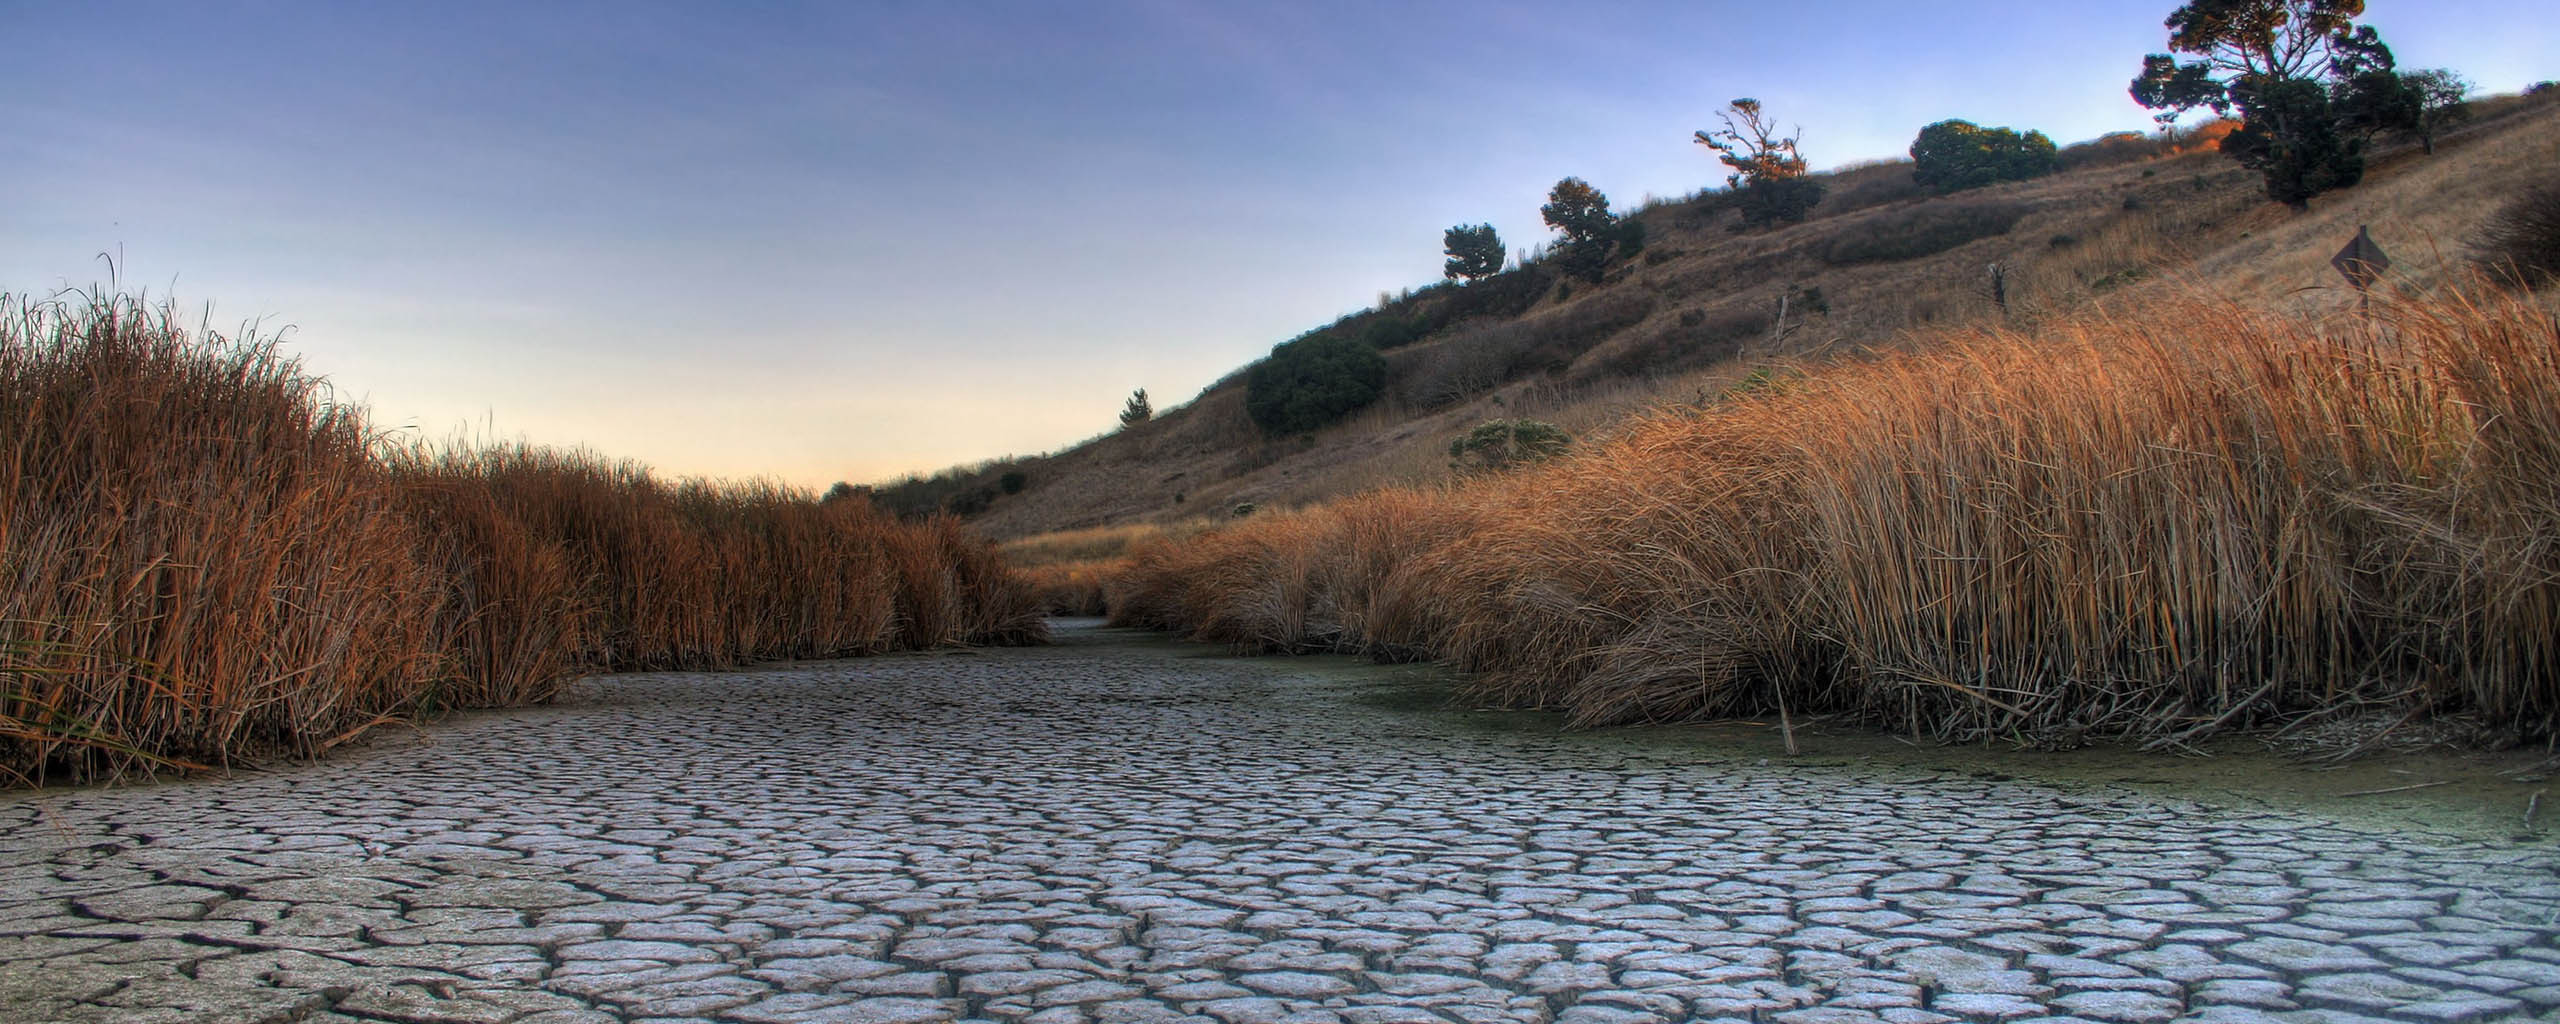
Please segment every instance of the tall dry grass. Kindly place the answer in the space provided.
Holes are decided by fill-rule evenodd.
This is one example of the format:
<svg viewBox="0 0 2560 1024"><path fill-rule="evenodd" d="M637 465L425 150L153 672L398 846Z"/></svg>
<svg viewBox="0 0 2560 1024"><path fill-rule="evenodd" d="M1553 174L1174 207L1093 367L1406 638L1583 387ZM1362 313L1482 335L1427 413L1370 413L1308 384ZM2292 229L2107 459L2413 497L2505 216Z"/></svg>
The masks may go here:
<svg viewBox="0 0 2560 1024"><path fill-rule="evenodd" d="M947 520L905 525L859 501L828 502L773 484L662 483L636 464L533 447L439 448L395 444L254 332L238 340L181 328L170 304L96 292L48 302L0 295L0 784L108 778L169 765L211 765L269 751L311 756L375 725L459 706L503 706L546 700L575 675L605 669L722 666L755 659L834 656L961 642L1027 642L1040 636L1038 609L991 548Z"/></svg>
<svg viewBox="0 0 2560 1024"><path fill-rule="evenodd" d="M1942 737L2175 739L2336 709L2471 712L2528 736L2552 736L2560 709L2560 325L2529 301L2501 297L2407 302L2366 321L2281 317L2200 298L2051 324L2034 332L1977 331L1648 421L1585 455L1467 490L1383 493L1138 550L1112 590L1115 617L1249 648L1361 650L1436 657L1473 672L1479 699L1567 709L1582 724L1772 713L1830 714Z"/></svg>

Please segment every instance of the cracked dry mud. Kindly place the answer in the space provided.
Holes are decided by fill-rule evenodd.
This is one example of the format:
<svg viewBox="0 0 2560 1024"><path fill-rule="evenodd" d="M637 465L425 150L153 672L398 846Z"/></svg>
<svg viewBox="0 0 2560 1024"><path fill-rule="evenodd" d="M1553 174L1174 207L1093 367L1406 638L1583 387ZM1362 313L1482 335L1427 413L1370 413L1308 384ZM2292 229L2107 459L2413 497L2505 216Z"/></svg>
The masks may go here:
<svg viewBox="0 0 2560 1024"><path fill-rule="evenodd" d="M927 1021L1464 1022L2173 1020L2525 1019L2560 1008L2559 894L2550 847L2439 835L2379 835L2287 811L2222 812L2130 794L1883 767L1804 766L1700 750L1649 760L1588 737L1484 729L1453 715L1374 707L1288 659L1246 660L1088 627L1056 647L592 680L558 707L473 717L311 767L124 789L0 797L0 1021Z"/></svg>

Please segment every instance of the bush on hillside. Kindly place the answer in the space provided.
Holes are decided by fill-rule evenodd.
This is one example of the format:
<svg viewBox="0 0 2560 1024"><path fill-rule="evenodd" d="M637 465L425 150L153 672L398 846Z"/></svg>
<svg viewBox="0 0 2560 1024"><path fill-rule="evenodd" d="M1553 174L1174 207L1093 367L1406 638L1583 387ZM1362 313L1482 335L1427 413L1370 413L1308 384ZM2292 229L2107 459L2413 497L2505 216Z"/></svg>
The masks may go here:
<svg viewBox="0 0 2560 1024"><path fill-rule="evenodd" d="M2027 204L2001 201L1935 202L1900 212L1878 216L1826 242L1819 254L1829 264L1840 265L1907 260L1939 253L1976 240L2008 233L2029 211Z"/></svg>
<svg viewBox="0 0 2560 1024"><path fill-rule="evenodd" d="M1450 443L1448 450L1452 468L1463 474L1505 471L1561 455L1571 447L1572 439L1566 432L1550 423L1526 419L1486 421Z"/></svg>
<svg viewBox="0 0 2560 1024"><path fill-rule="evenodd" d="M2474 243L2474 259L2493 276L2532 288L2541 288L2560 280L2560 179L2537 186L2528 186L2493 215Z"/></svg>
<svg viewBox="0 0 2560 1024"><path fill-rule="evenodd" d="M1020 471L1015 460L995 460L983 463L950 467L931 474L914 474L883 485L850 488L847 496L860 495L884 511L905 520L921 520L940 514L973 515L986 510L993 502L1005 473Z"/></svg>
<svg viewBox="0 0 2560 1024"><path fill-rule="evenodd" d="M1269 435L1306 433L1329 424L1375 400L1385 386L1386 363L1377 350L1365 342L1328 331L1319 331L1276 346L1270 356L1247 372L1247 415Z"/></svg>
<svg viewBox="0 0 2560 1024"><path fill-rule="evenodd" d="M1923 127L1910 148L1914 182L1943 194L2009 181L2025 180L2052 173L2056 166L2057 152L2054 143L2040 131L2020 133L2006 127L1988 128L1952 118Z"/></svg>
<svg viewBox="0 0 2560 1024"><path fill-rule="evenodd" d="M2365 167L2366 135L2350 123L2350 110L2334 96L2332 86L2305 78L2270 82L2247 91L2245 108L2249 115L2241 127L2222 139L2221 151L2262 176L2267 197L2300 210L2307 209L2310 198L2324 192L2351 187L2361 181Z"/></svg>
<svg viewBox="0 0 2560 1024"><path fill-rule="evenodd" d="M1556 278L1555 269L1535 263L1521 266L1463 286L1437 288L1435 300L1417 310L1416 330L1420 336L1429 336L1454 325L1477 318L1508 319L1518 316L1534 306L1551 288Z"/></svg>
<svg viewBox="0 0 2560 1024"><path fill-rule="evenodd" d="M1820 203L1825 193L1825 185L1818 179L1810 177L1791 177L1761 180L1745 184L1734 193L1733 205L1740 211L1742 224L1748 227L1765 227L1780 223L1803 222Z"/></svg>

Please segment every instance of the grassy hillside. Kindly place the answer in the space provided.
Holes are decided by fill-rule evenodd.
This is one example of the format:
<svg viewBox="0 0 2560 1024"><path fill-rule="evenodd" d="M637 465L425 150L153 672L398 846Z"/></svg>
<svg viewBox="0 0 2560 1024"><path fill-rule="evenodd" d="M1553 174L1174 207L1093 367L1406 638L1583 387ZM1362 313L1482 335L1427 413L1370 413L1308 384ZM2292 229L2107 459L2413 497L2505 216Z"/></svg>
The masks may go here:
<svg viewBox="0 0 2560 1024"><path fill-rule="evenodd" d="M1582 724L1741 716L1836 715L1937 738L2001 737L2066 747L2097 736L2174 743L2231 727L2362 712L2457 723L2465 740L2493 744L2555 735L2560 713L2560 320L2527 298L2386 301L2373 319L2269 314L2201 296L2120 306L2029 329L1948 330L1910 351L1825 368L1721 403L1655 414L1581 455L1463 488L1385 490L1179 539L1141 541L1103 583L1114 619L1259 651L1336 650L1445 661L1468 671L1482 703L1566 709Z"/></svg>
<svg viewBox="0 0 2560 1024"><path fill-rule="evenodd" d="M1478 702L1564 709L1585 724L1738 716L1835 716L1928 736L2066 746L2105 737L2169 748L2228 728L2350 722L2366 742L2414 735L2491 745L2560 735L2560 517L2560 322L2555 291L2510 292L2479 276L2467 243L2502 204L2560 167L2560 106L2516 103L2428 158L2386 153L2365 184L2297 214L2259 199L2254 182L2210 153L2169 154L1969 195L1891 201L1760 236L1671 222L1659 261L1621 268L1611 284L1398 351L1409 383L1437 351L1530 338L1600 337L1531 378L1435 410L1412 394L1195 493L1335 499L1247 516L1041 534L1011 543L1049 602L1251 650L1334 650L1443 661L1467 670ZM1448 438L1478 417L1528 414L1567 423L1588 436L1575 453L1541 466L1454 481L1430 471ZM1210 441L1176 420L1057 458L1100 465L1160 445L1118 469L1129 477ZM2366 316L2326 260L2365 224L2395 261ZM1969 236L1933 256L1870 258L1922 249L1936 230ZM1664 321L1722 341L1658 345ZM1990 264L2005 266L2006 310L1984 288ZM1795 319L1794 307L1817 287L1830 308ZM1612 352L1663 352L1619 373Z"/></svg>
<svg viewBox="0 0 2560 1024"><path fill-rule="evenodd" d="M1553 422L1586 441L1612 435L1639 412L1711 400L1758 369L1934 343L1950 328L1998 325L2025 330L2104 300L2140 304L2190 285L2259 309L2338 309L2353 299L2326 260L2363 223L2396 259L2386 289L2427 290L2465 266L2466 241L2515 184L2560 164L2560 108L2547 97L2482 100L2478 118L2425 158L2412 146L2382 150L2362 186L2319 198L2305 215L2264 199L2256 176L2214 151L2210 137L2171 147L2153 139L2113 138L2066 149L2062 174L1937 197L1911 183L1909 162L1892 161L1830 173L1825 202L1805 224L1748 232L1716 193L1637 211L1647 230L1644 252L1612 267L1601 285L1566 280L1543 265L1470 287L1433 286L1353 314L1346 329L1385 319L1425 325L1426 333L1390 349L1386 397L1345 421L1304 436L1266 437L1245 414L1241 371L1152 421L1054 454L956 470L905 495L934 506L957 498L975 525L1000 538L1120 524L1226 519L1241 504L1263 509L1307 504L1386 486L1431 486L1452 481L1447 444L1484 420L1526 417ZM2005 308L1993 301L1992 265L2001 266ZM1006 473L1018 473L1019 494L997 486Z"/></svg>

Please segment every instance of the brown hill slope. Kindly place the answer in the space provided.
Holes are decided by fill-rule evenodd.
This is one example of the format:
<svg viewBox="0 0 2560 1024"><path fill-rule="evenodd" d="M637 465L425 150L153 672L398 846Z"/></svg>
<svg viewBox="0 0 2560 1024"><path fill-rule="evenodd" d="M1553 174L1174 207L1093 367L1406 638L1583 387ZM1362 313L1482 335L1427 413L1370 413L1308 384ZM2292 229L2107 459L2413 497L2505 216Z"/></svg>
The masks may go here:
<svg viewBox="0 0 2560 1024"><path fill-rule="evenodd" d="M1429 484L1449 479L1448 442L1485 419L1528 417L1554 422L1580 437L1608 434L1635 412L1671 403L1709 401L1755 370L1840 352L1900 346L1921 329L2004 321L2020 327L2099 301L2139 301L2173 277L2258 306L2341 305L2353 299L2326 261L2364 223L2396 260L2385 287L2428 288L2465 264L2465 242L2501 198L2560 163L2560 104L2510 98L2485 102L2482 117L2425 158L2412 147L2378 153L2362 186L2318 199L2303 215L2263 199L2255 176L2207 147L2182 153L2155 145L2077 146L2080 167L2048 178L1935 197L1910 186L1906 161L1835 171L1824 205L1806 224L1744 232L1715 195L1639 210L1650 244L1595 285L1557 280L1550 268L1516 315L1452 316L1452 309L1486 304L1486 295L1444 285L1382 304L1382 313L1437 328L1389 352L1387 395L1347 420L1304 436L1266 438L1245 414L1242 371L1150 421L1047 456L1002 460L951 477L951 490L977 496L973 525L1000 538L1105 525L1230 516L1239 506L1299 505L1393 484ZM1004 494L997 481L1018 472L1019 493Z"/></svg>

